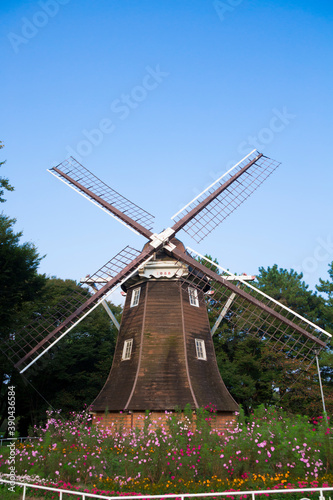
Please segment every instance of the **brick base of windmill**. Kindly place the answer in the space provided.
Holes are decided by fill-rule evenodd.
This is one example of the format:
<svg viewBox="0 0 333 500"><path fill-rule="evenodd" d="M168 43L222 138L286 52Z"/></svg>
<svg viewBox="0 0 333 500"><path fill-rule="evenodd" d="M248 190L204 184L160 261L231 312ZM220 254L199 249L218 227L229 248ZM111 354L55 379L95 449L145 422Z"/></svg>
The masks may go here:
<svg viewBox="0 0 333 500"><path fill-rule="evenodd" d="M144 412L134 411L136 412L116 412L104 413L100 412L92 413L93 418L92 423L100 427L104 427L108 429L123 430L128 431L132 429L142 429L148 415ZM223 433L234 428L236 421L235 412L215 412L208 415L207 420L212 430ZM160 427L162 426L167 428L172 412L152 411L154 412L149 412L149 421L151 424L152 428ZM192 421L189 427L193 432L196 426L196 416L194 411L193 413ZM186 422L185 414L181 412L175 414L178 420Z"/></svg>

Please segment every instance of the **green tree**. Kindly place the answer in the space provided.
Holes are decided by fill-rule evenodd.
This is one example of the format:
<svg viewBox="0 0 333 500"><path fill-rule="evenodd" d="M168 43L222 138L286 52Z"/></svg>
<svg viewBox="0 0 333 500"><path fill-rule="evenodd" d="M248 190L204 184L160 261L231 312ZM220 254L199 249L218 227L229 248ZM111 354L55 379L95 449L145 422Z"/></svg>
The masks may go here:
<svg viewBox="0 0 333 500"><path fill-rule="evenodd" d="M46 277L37 273L40 258L35 247L29 243L20 244L21 233L15 233L12 227L15 221L4 215L0 215L0 342L7 341L10 335L19 328L23 326L27 315L27 311L42 292ZM23 381L18 372L1 351L0 360L0 427L7 417L7 384L16 385L18 395L24 391Z"/></svg>
<svg viewBox="0 0 333 500"><path fill-rule="evenodd" d="M0 178L0 202L5 202L5 200L3 197L4 192L5 190L9 191L13 191L15 189L9 184L9 180L7 178L1 177ZM0 148L1 150L4 146L1 140L0 142ZM0 167L4 165L5 163L5 161L1 161L0 163Z"/></svg>
<svg viewBox="0 0 333 500"><path fill-rule="evenodd" d="M222 377L231 393L244 408L247 413L262 403L269 404L277 403L290 412L316 413L321 412L321 404L316 367L311 367L304 377L299 377L301 370L299 364L291 359L287 359L282 353L277 353L271 349L269 342L250 337L248 333L242 329L233 327L225 318L214 336L217 358ZM254 285L270 296L317 324L324 325L324 301L322 297L311 291L302 279L303 275L291 270L282 269L275 265L266 269L261 267Z"/></svg>
<svg viewBox="0 0 333 500"><path fill-rule="evenodd" d="M6 334L18 320L19 313L22 309L25 303L35 300L36 296L42 288L45 282L45 277L38 275L37 270L42 257L39 256L36 247L30 243L21 243L22 232L15 233L13 227L16 221L2 213L0 215L0 335ZM9 183L8 179L0 177L0 202L4 202L3 195L5 190L10 191L14 189ZM0 142L0 149L3 148L2 142ZM2 161L0 165L1 166L6 162Z"/></svg>
<svg viewBox="0 0 333 500"><path fill-rule="evenodd" d="M303 281L303 273L299 274L292 269L290 271L278 267L275 263L272 267L268 267L267 270L262 267L259 268L259 272L255 284L259 289L284 305L320 326L323 324L323 317L322 313L323 303L323 299L316 293L309 290L309 286Z"/></svg>
<svg viewBox="0 0 333 500"><path fill-rule="evenodd" d="M332 330L333 317L332 313L333 297L333 282L320 279L320 285L316 287L317 291L327 294L326 298L308 289L309 288L302 279L304 275L278 268L276 264L271 268L266 269L260 268L260 275L258 279L258 285L262 290L319 326L327 330ZM295 413L300 412L307 413L314 415L322 414L322 403L320 395L318 375L315 363L311 366L303 376L296 376L297 369L290 360L283 358L279 380L281 403L285 409ZM333 389L332 385L333 365L332 351L328 343L327 348L321 351L319 359L327 409L331 412L333 411ZM332 281L333 275L332 263L328 272Z"/></svg>
<svg viewBox="0 0 333 500"><path fill-rule="evenodd" d="M16 221L2 213L0 217L0 342L7 341L10 335L18 328L24 324L27 311L42 292L45 282L45 276L38 274L38 267L41 259L34 245L30 243L21 243L22 232L15 232L13 227ZM7 388L9 383L16 385L18 391L24 391L22 379L13 367L11 362L0 352L0 427L7 416ZM5 201L3 197L4 191L12 191L13 189L8 180L0 177L0 203ZM4 147L0 142L0 148ZM0 166L5 163L1 161Z"/></svg>
<svg viewBox="0 0 333 500"><path fill-rule="evenodd" d="M214 335L214 342L218 365L223 379L229 391L239 404L241 404L246 414L264 402L268 404L275 402L273 387L275 375L274 365L267 363L263 344L261 340L247 335L236 330L232 331L225 323L219 331Z"/></svg>
<svg viewBox="0 0 333 500"><path fill-rule="evenodd" d="M317 290L323 295L324 305L322 309L322 315L324 319L325 329L331 333L333 333L333 261L329 265L328 270L329 280L318 279L320 284L316 286ZM330 339L327 349L321 354L320 359L321 374L324 385L324 392L326 400L326 406L329 408L333 408L333 358L332 339Z"/></svg>
<svg viewBox="0 0 333 500"><path fill-rule="evenodd" d="M22 232L16 233L13 228L16 221L1 213L0 218L0 322L1 328L0 333L2 337L23 321L20 314L28 303L35 301L45 285L45 276L38 274L38 267L42 258L33 244L29 243L21 243Z"/></svg>
<svg viewBox="0 0 333 500"><path fill-rule="evenodd" d="M324 299L323 316L325 321L326 329L333 333L333 262L331 262L328 269L329 279L325 280L319 279L320 284L315 287L320 293L324 294Z"/></svg>
<svg viewBox="0 0 333 500"><path fill-rule="evenodd" d="M111 367L117 335L117 330L102 306L99 306L93 311L60 341L34 365L27 371L25 376L27 384L25 395L20 400L19 411L22 416L21 421L21 431L26 431L29 425L35 425L45 418L45 413L48 408L61 409L63 414L67 414L71 411L79 411L86 405L90 405L98 394L105 382ZM75 281L52 278L47 280L42 299L35 306L34 316L40 311L43 315L48 308L56 308L60 301L67 298L69 294L83 289ZM107 303L118 320L122 310L122 307Z"/></svg>

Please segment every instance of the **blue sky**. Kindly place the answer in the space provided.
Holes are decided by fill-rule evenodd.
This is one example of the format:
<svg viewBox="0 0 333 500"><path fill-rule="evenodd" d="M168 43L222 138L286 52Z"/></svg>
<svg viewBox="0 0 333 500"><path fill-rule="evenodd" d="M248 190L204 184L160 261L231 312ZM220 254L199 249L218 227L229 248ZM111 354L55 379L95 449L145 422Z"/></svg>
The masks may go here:
<svg viewBox="0 0 333 500"><path fill-rule="evenodd" d="M312 289L320 277L327 278L328 264L333 260L332 195L332 88L333 6L331 2L300 1L196 0L103 0L96 2L85 0L5 1L1 3L1 139L5 145L0 157L8 161L0 174L8 177L15 188L1 208L9 215L17 218L16 230L23 230L24 240L34 242L44 257L39 270L48 275L77 279L95 271L128 244L140 249L145 242L50 175L46 170L60 163L70 154L117 191L155 215L157 232L170 225L172 215L255 146L266 155L282 162L280 167L245 204L198 246L184 233L178 235L183 242L202 253L209 253L232 272L256 274L259 266L277 265L302 271Z"/></svg>

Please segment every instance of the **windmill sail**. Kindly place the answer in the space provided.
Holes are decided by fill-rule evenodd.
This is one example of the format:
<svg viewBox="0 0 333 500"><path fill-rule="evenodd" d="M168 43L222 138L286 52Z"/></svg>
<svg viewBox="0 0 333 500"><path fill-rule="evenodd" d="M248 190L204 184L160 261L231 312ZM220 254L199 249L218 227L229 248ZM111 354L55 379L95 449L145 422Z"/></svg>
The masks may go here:
<svg viewBox="0 0 333 500"><path fill-rule="evenodd" d="M258 337L267 342L270 348L282 352L290 358L300 360L306 367L313 362L316 350L324 349L330 336L330 334L307 319L298 314L245 281L239 276L238 286L233 284L215 271L225 274L231 274L220 266L191 249L187 249L186 255L176 250L180 262L185 262L189 267L189 275L182 283L181 287L188 287L188 282L190 278L197 289L210 289L210 293L207 300L209 309L214 310L217 316L222 316L222 319L226 319L232 327L246 334Z"/></svg>
<svg viewBox="0 0 333 500"><path fill-rule="evenodd" d="M7 341L3 341L1 346L2 350L17 368L24 366L36 352L36 357L41 352L38 348L39 344L42 343L42 352L48 350L48 347L59 337L52 335L52 332L71 316L73 312L82 307L92 295L89 291L87 287L78 286L78 287L69 291L65 297L53 306L45 305L42 311L34 313L35 319L30 323L20 330L15 332L10 335ZM67 327L76 326L77 322L71 321L67 323Z"/></svg>
<svg viewBox="0 0 333 500"><path fill-rule="evenodd" d="M139 256L141 252L127 245L126 247L92 275L88 275L81 281L86 284L94 284L94 288L99 290L104 284L108 282L113 278L119 273L135 259Z"/></svg>
<svg viewBox="0 0 333 500"><path fill-rule="evenodd" d="M105 285L94 294L90 294L87 288L82 287L72 293L50 310L46 310L44 314L20 331L11 336L2 346L2 350L7 356L22 373L27 369L44 354L48 351L91 312L114 292L123 282L136 273L138 269L152 258L153 249L145 250L138 255L138 251L127 247L106 264L109 273L114 274ZM115 274L120 265L120 261L123 265L121 271ZM102 272L98 271L96 276L102 276ZM105 280L105 272L103 275Z"/></svg>
<svg viewBox="0 0 333 500"><path fill-rule="evenodd" d="M183 228L195 241L199 242L203 239L219 225L261 185L274 171L281 164L273 160L254 150L240 162L227 172L176 214L171 218L176 222L173 228L176 232Z"/></svg>
<svg viewBox="0 0 333 500"><path fill-rule="evenodd" d="M124 197L107 185L78 162L74 158L70 158L57 166L48 171L101 208L108 213L127 225L135 231L147 237L151 236L151 229L153 225L154 217L144 210Z"/></svg>

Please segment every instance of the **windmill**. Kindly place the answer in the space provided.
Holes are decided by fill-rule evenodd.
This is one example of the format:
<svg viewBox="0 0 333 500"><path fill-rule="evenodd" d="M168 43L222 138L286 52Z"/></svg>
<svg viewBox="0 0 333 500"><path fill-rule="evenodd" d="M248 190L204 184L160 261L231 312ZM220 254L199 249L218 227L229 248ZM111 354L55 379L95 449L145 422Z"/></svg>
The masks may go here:
<svg viewBox="0 0 333 500"><path fill-rule="evenodd" d="M86 288L70 297L54 311L11 335L2 348L22 374L28 369L99 305L103 304L119 331L111 370L106 383L92 405L95 416L103 415L108 410L108 421L116 421L120 411L124 411L129 425L136 425L138 417L148 410L155 412L170 411L190 405L193 409L211 404L217 408L217 426L222 427L239 407L228 391L219 373L212 338L222 321L228 321L232 327L265 340L272 349L282 352L305 368L313 362L317 351L325 347L329 333L270 297L249 283L251 277L234 275L182 243L176 236L183 229L199 243L221 223L271 175L279 163L254 150L172 217L173 225L159 233L152 233L153 216L112 189L72 158L51 169L52 174L135 232L148 239L141 252L127 246L93 275L86 277L81 283L91 286L94 293L87 297ZM121 324L117 323L105 301L119 286L127 294ZM216 322L210 329L206 305L215 310Z"/></svg>

